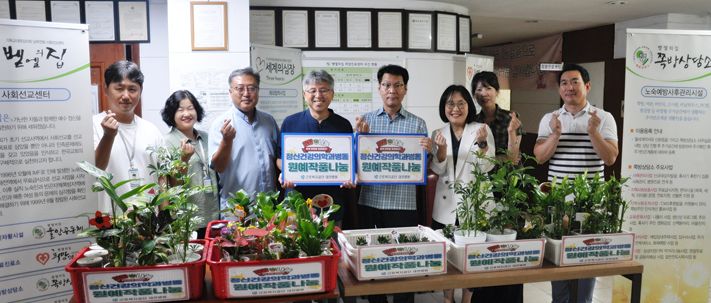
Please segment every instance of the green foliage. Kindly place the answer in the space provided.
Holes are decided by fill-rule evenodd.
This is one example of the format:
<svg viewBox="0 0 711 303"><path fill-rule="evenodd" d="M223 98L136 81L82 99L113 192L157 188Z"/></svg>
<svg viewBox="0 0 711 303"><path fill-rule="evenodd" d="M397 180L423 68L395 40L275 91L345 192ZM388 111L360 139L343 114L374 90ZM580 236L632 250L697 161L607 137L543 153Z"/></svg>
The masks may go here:
<svg viewBox="0 0 711 303"><path fill-rule="evenodd" d="M359 246L363 246L367 245L367 242L365 238L363 237L358 237L356 241L356 245Z"/></svg>
<svg viewBox="0 0 711 303"><path fill-rule="evenodd" d="M560 184L557 184L557 177L553 179L547 193L538 188L534 192L534 196L538 204L546 211L550 208L552 211L551 215L541 212L541 216L546 219L546 222L552 224L552 231L547 231L547 235L555 239L560 239L564 236L570 235L572 228L572 219L575 213L574 201L566 201L566 196L573 194L573 189L567 176L563 178ZM563 218L567 216L568 220L568 224L563 224Z"/></svg>
<svg viewBox="0 0 711 303"><path fill-rule="evenodd" d="M533 159L537 164L538 160L521 152L523 166L518 167L510 157L503 158L499 157L491 158L487 159L498 167L497 171L491 175L491 191L496 194L499 198L495 199L496 207L489 213L490 230L498 230L503 234L505 228L511 228L517 231L517 233L524 233L525 219L525 210L529 209L527 190L534 188L538 181L532 176L525 173L534 168L531 166L524 166L527 161Z"/></svg>
<svg viewBox="0 0 711 303"><path fill-rule="evenodd" d="M474 180L469 183L465 183L458 181L449 186L454 189L455 193L461 195L461 198L457 205L456 211L460 222L459 229L466 231L464 235L468 236L471 231L483 231L486 224L486 212L483 207L485 203L491 199L491 184L486 173L477 169L471 172L474 176ZM484 154L477 152L474 154L479 158L485 158Z"/></svg>
<svg viewBox="0 0 711 303"><path fill-rule="evenodd" d="M389 235L379 235L377 238L378 245L379 244L389 244L391 239Z"/></svg>
<svg viewBox="0 0 711 303"><path fill-rule="evenodd" d="M449 239L453 241L454 241L454 234L455 228L453 224L447 224L442 230L444 236Z"/></svg>
<svg viewBox="0 0 711 303"><path fill-rule="evenodd" d="M336 204L332 205L326 212L322 212L319 216L312 214L312 210L303 199L299 199L294 202L296 209L296 223L299 235L297 239L297 243L302 251L309 256L317 256L321 255L322 249L320 244L321 240L325 240L330 239L335 227L335 221L330 221L324 223L330 214L336 212L341 207Z"/></svg>

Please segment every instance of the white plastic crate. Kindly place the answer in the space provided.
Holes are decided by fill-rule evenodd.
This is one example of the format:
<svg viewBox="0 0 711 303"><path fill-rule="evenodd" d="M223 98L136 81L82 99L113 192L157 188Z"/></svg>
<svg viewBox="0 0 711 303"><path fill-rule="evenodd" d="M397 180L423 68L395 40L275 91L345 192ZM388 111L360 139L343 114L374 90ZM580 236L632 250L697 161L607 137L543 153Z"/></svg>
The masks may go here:
<svg viewBox="0 0 711 303"><path fill-rule="evenodd" d="M499 242L487 242L462 245L458 245L443 236L437 231L438 236L446 240L450 244L450 248L447 254L448 261L461 272L466 274L472 273L492 271L511 270L538 267L542 266L545 250L546 240L542 239L522 240ZM468 256L467 251L474 253L482 250L481 255L488 253L492 256L477 260L480 264L467 264ZM513 249L513 251L507 252L498 252L495 250L488 250L497 245L499 250ZM520 255L515 252L520 249L522 250ZM514 258L512 263L507 261ZM498 262L503 258L504 262ZM491 261L491 265L486 263Z"/></svg>
<svg viewBox="0 0 711 303"><path fill-rule="evenodd" d="M562 240L558 240L546 237L546 248L545 259L558 266L566 266L621 262L634 260L634 233L625 232L616 234L577 234L569 236L564 236ZM567 247L568 251L564 251Z"/></svg>

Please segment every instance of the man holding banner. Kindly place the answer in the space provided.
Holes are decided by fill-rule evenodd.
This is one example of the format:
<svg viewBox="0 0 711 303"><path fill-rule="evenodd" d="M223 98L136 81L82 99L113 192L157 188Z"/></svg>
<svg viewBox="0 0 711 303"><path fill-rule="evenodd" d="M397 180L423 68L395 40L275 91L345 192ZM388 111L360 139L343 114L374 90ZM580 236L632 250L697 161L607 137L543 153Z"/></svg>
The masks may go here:
<svg viewBox="0 0 711 303"><path fill-rule="evenodd" d="M558 77L559 93L564 102L564 106L560 109L545 115L540 122L537 141L534 147L534 153L541 164L550 159L548 180L552 181L555 176L560 183L565 176L573 177L582 174L587 170L588 178L592 178L597 172L604 178L604 166L614 164L618 155L617 134L617 127L613 116L604 110L593 107L586 98L591 86L588 72L582 66L575 64L566 64ZM565 303L569 301L570 287L570 281L552 281L552 298L554 303ZM592 302L595 278L579 279L578 290L578 302Z"/></svg>
<svg viewBox="0 0 711 303"><path fill-rule="evenodd" d="M339 133L352 134L353 130L349 121L328 108L334 97L334 78L324 70L311 70L304 76L303 85L303 96L309 107L307 110L286 117L281 128L281 133ZM347 182L339 187L333 186L302 186L297 190L306 198L312 198L319 194L327 194L331 196L336 204L342 206L339 210L329 216L329 220L334 220L339 228L344 214L342 187L355 188L355 183ZM290 189L295 187L293 181L285 181L282 174L278 178L284 189ZM281 150L284 146L281 141L277 155L277 167L282 170Z"/></svg>
<svg viewBox="0 0 711 303"><path fill-rule="evenodd" d="M383 101L383 107L356 119L356 131L362 133L406 133L427 134L427 127L425 121L402 108L402 102L407 92L407 83L409 79L409 75L406 69L397 65L387 65L380 68L377 74L379 86L378 90ZM362 228L371 228L402 227L417 226L416 195L416 185L362 185L359 201L359 211ZM414 294L410 293L394 294L394 302L414 302ZM430 138L425 137L420 139L419 143L429 154L432 150L433 143ZM369 303L387 302L385 295L368 296Z"/></svg>

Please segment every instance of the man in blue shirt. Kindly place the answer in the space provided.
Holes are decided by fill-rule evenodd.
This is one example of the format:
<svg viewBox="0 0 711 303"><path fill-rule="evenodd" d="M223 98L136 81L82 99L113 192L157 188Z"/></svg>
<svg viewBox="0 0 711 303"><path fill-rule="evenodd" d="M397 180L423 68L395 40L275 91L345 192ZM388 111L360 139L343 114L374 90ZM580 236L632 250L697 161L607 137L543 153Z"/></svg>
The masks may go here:
<svg viewBox="0 0 711 303"><path fill-rule="evenodd" d="M334 97L334 78L324 70L311 70L304 76L303 85L303 96L309 106L308 110L288 116L282 123L281 133L354 133L349 121L328 108ZM331 196L336 204L341 206L340 210L330 215L329 219L335 221L337 226L341 227L341 223L345 210L343 206L343 187L354 188L355 184L349 182L339 186L300 186L297 190L306 198L311 198L319 194L327 194ZM295 188L292 181L284 182L280 175L280 181L283 188L288 189ZM280 141L277 163L278 168L282 170L281 151L283 142Z"/></svg>
<svg viewBox="0 0 711 303"><path fill-rule="evenodd" d="M220 208L225 209L231 194L243 189L249 193L275 191L276 183L275 164L279 131L277 124L271 115L257 109L260 75L250 67L232 71L228 79L230 86L229 90L234 106L214 120L209 130L208 143L211 165L219 175L221 191L220 196Z"/></svg>

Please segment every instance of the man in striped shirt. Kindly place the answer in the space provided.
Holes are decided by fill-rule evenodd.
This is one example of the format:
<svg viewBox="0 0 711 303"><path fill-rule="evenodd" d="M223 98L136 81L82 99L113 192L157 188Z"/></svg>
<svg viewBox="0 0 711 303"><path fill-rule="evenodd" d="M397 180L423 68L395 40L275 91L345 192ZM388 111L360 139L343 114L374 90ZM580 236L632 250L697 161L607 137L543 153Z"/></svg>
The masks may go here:
<svg viewBox="0 0 711 303"><path fill-rule="evenodd" d="M604 166L612 165L615 161L619 152L617 141L617 127L614 118L610 113L592 106L586 99L586 95L590 91L591 85L588 72L581 66L576 64L566 64L559 75L559 93L564 102L564 106L552 113L546 114L540 122L537 141L534 147L534 153L541 164L550 160L549 167L548 180L552 181L556 175L559 182L566 176L574 177L583 173L587 170L589 180L598 172L603 176ZM570 291L570 281L552 281L552 293L553 303L568 303ZM579 279L578 290L578 302L592 302L595 278Z"/></svg>

